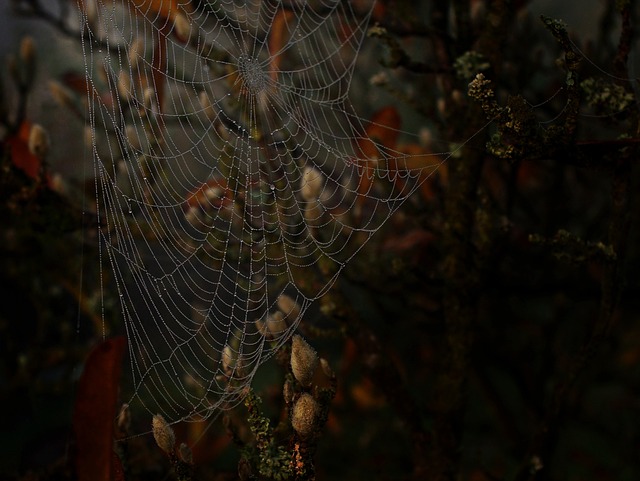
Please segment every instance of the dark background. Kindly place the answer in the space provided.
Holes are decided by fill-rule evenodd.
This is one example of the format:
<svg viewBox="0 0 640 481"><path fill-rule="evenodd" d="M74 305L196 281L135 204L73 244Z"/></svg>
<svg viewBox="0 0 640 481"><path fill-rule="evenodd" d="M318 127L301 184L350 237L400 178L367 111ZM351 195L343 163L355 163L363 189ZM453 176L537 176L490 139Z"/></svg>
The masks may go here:
<svg viewBox="0 0 640 481"><path fill-rule="evenodd" d="M369 39L365 71L356 73L362 86L374 72L387 71L392 84L351 99L363 116L374 116L377 109L395 104L402 113L404 129L418 133L423 125L431 128L435 150L448 151L466 143L365 246L330 293L310 313L299 329L336 372L338 388L314 456L317 479L639 480L640 359L638 223L638 168L637 39L633 28L639 16L637 1L618 11L615 2L488 2L386 2L378 19L418 65L401 60L394 65L391 45L383 39ZM100 275L95 223L91 157L84 146L84 124L73 112L55 102L47 85L50 78L70 82L69 73L83 74L79 44L44 20L12 13L12 6L30 3L1 1L0 36L3 56L18 58L21 38L32 34L37 45L37 72L24 92L5 68L2 74L2 170L0 188L0 402L0 474L9 479L76 479L76 448L71 425L83 362L93 347L123 331L108 272ZM240 451L228 437L229 425L251 446L244 407L229 413L224 429L219 419L175 428L178 438L194 448L197 479L235 479ZM465 93L470 80L453 73L454 60L470 48L481 52L491 66L483 74L493 82L497 102L516 113L488 119L480 104ZM127 479L174 479L171 463L147 435L128 440ZM28 98L23 119L44 125L51 138L47 181L25 172L24 163L33 162L16 122L22 98ZM264 367L254 390L263 398L262 408L273 424L288 417L280 394L287 370L275 361ZM595 96L582 87L575 94L567 80L566 52L586 54L577 69L579 83L591 77L598 82ZM573 44L562 45L537 17L541 14L564 18ZM516 147L511 159L485 146L498 132L501 136L494 145ZM484 3L486 11L463 24L451 11L466 12ZM633 97L624 107L611 93L615 85ZM134 432L147 431L151 419L133 417ZM277 440L289 449L293 435L286 428ZM515 119L527 127L518 132L507 124ZM513 101L520 93L528 103Z"/></svg>

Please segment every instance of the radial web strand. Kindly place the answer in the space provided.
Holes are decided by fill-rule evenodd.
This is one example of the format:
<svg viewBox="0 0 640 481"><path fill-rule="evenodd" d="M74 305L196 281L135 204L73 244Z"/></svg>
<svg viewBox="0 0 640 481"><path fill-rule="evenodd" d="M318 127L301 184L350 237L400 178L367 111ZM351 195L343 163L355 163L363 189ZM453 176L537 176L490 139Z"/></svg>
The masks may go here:
<svg viewBox="0 0 640 481"><path fill-rule="evenodd" d="M328 289L351 258L443 160L444 156L406 155L379 144L365 134L367 122L358 117L352 105L351 82L366 33L373 3L341 1L204 1L97 0L81 2L95 171L101 247L115 276L129 344L134 402L173 421L198 419L238 401L260 365L288 340L310 304Z"/></svg>

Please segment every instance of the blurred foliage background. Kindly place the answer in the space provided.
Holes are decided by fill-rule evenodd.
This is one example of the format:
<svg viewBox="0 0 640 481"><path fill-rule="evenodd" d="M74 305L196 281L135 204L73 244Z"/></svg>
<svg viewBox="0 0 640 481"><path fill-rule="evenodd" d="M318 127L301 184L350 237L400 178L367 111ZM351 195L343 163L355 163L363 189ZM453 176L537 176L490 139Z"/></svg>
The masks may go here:
<svg viewBox="0 0 640 481"><path fill-rule="evenodd" d="M637 2L610 0L559 6L528 1L424 1L384 0L377 3L365 59L370 69L356 73L353 102L368 119L394 118L425 133L421 146L450 151L465 143L365 247L301 327L302 334L335 371L337 386L322 433L308 446L314 469L297 478L339 479L528 480L640 480L638 420L640 416L639 232L638 87ZM123 333L108 273L99 274L91 157L85 146L80 96L73 91L83 75L79 41L55 23L59 15L75 15L75 1L4 0L2 7L4 66L0 86L0 220L0 353L1 448L0 473L7 479L80 479L73 423L79 379L89 352L105 339ZM174 427L177 439L193 450L194 468L183 472L147 435L115 443L123 471L113 468L112 479L278 479L278 473L264 474L255 463L256 421L249 420L257 403L251 402L213 421ZM280 359L264 367L254 390L262 399L260 416L284 428L266 433L292 453L298 442L290 427L283 385L289 382L287 347ZM563 17L569 26L538 18L540 14ZM44 138L34 138L34 124L44 125ZM130 420L150 430L151 419ZM59 85L78 97L60 96ZM113 429L116 437L124 435L122 423Z"/></svg>

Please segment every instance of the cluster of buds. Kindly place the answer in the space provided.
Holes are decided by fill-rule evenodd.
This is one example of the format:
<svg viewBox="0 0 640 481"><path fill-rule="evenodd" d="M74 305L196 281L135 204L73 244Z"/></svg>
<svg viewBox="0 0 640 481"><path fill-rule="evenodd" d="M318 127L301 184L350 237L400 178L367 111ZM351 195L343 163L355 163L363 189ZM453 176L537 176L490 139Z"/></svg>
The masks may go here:
<svg viewBox="0 0 640 481"><path fill-rule="evenodd" d="M290 365L293 376L302 389L296 396L296 390L290 382L286 382L284 388L284 397L286 402L291 405L290 416L291 424L294 430L301 439L311 439L325 421L329 401L335 393L335 376L325 359L320 359L316 351L299 335L294 335L292 339ZM331 387L327 390L313 384L319 369L331 380Z"/></svg>

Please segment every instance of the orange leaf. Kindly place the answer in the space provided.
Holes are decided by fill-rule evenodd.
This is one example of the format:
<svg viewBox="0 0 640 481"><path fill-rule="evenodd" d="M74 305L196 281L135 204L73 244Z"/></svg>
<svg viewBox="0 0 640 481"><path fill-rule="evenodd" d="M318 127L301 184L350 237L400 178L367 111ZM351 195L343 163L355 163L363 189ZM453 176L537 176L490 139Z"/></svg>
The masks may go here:
<svg viewBox="0 0 640 481"><path fill-rule="evenodd" d="M369 124L366 129L368 137L387 148L395 148L397 141L401 124L401 118L397 110L394 106L387 106L375 112L372 116Z"/></svg>
<svg viewBox="0 0 640 481"><path fill-rule="evenodd" d="M359 196L356 202L358 216L365 198L371 189L375 172L382 155L379 147L394 149L396 145L399 133L398 130L401 123L401 118L396 108L392 106L387 106L375 112L365 130L365 137L359 139L357 143L359 151L357 153L359 157L356 161L359 167L359 173L360 177L357 192Z"/></svg>
<svg viewBox="0 0 640 481"><path fill-rule="evenodd" d="M31 153L28 146L29 137L32 125L28 121L24 121L16 134L6 140L7 145L11 151L11 159L13 164L18 168L25 172L26 175L35 180L39 177L41 166L41 160Z"/></svg>
<svg viewBox="0 0 640 481"><path fill-rule="evenodd" d="M122 363L126 343L124 337L117 337L103 342L93 349L86 361L83 373L79 381L73 418L73 423L77 446L76 458L77 480L82 481L111 481L118 478L121 468L117 457L113 455L114 427L114 420L116 416L116 407Z"/></svg>
<svg viewBox="0 0 640 481"><path fill-rule="evenodd" d="M271 72L270 74L273 81L277 80L277 76L281 62L281 56L279 53L283 48L289 38L288 24L290 20L294 15L293 11L281 9L276 15L273 20L272 27L270 30L268 45L271 59Z"/></svg>
<svg viewBox="0 0 640 481"><path fill-rule="evenodd" d="M420 172L418 181L420 185L419 189L423 198L428 201L433 199L435 195L431 182L432 176L436 171L441 183L446 185L448 181L448 172L441 156L433 154L430 150L418 144L408 144L398 147L399 151L408 155L408 157L399 159L390 168L397 170L419 170Z"/></svg>
<svg viewBox="0 0 640 481"><path fill-rule="evenodd" d="M372 381L368 378L363 378L361 382L352 386L350 393L352 399L359 408L366 410L379 408L385 405L386 401L384 397L377 391Z"/></svg>

